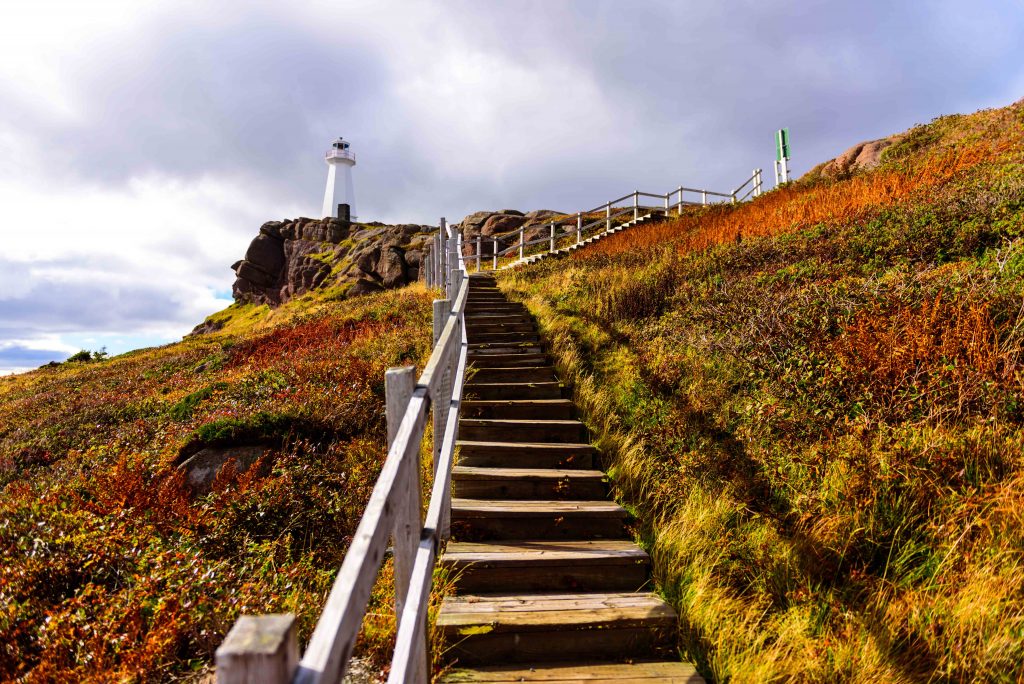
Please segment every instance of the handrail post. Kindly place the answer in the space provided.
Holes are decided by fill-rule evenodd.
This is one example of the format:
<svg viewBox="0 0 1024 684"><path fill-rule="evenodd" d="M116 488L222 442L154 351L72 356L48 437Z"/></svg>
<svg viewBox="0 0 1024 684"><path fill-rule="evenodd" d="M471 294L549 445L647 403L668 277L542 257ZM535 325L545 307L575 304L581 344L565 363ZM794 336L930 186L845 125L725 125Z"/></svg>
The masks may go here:
<svg viewBox="0 0 1024 684"><path fill-rule="evenodd" d="M611 230L611 202L606 202L606 231Z"/></svg>
<svg viewBox="0 0 1024 684"><path fill-rule="evenodd" d="M582 212L578 212L577 215L576 243L579 244L582 240Z"/></svg>
<svg viewBox="0 0 1024 684"><path fill-rule="evenodd" d="M762 193L762 169L759 168L755 170L756 184L755 197L759 197Z"/></svg>
<svg viewBox="0 0 1024 684"><path fill-rule="evenodd" d="M707 205L707 192L706 190L702 190L702 205Z"/></svg>
<svg viewBox="0 0 1024 684"><path fill-rule="evenodd" d="M734 190L731 195L731 203L736 205L737 201L737 194Z"/></svg>
<svg viewBox="0 0 1024 684"><path fill-rule="evenodd" d="M525 232L524 228L520 227L519 232L519 259L523 260L524 256L524 252Z"/></svg>
<svg viewBox="0 0 1024 684"><path fill-rule="evenodd" d="M683 189L681 184L678 189L678 211L676 215L681 216L683 212Z"/></svg>
<svg viewBox="0 0 1024 684"><path fill-rule="evenodd" d="M396 621L400 619L408 592L422 525L421 513L422 505L420 485L420 464L417 451L413 460L404 464L400 472L393 537L393 547ZM415 387L415 369L411 366L388 369L385 374L385 401L386 407L387 441L389 449L393 443Z"/></svg>
<svg viewBox="0 0 1024 684"><path fill-rule="evenodd" d="M555 224L553 221L550 225L549 253L553 253L555 250L555 235L556 229Z"/></svg>
<svg viewBox="0 0 1024 684"><path fill-rule="evenodd" d="M239 617L216 652L216 680L218 684L249 684L255 682L269 684L286 684L290 682L298 666L299 656L295 616L291 614L244 616Z"/></svg>
<svg viewBox="0 0 1024 684"><path fill-rule="evenodd" d="M429 267L432 257L429 243L424 250L423 257L421 258L420 271L427 287L430 288L432 284L431 280L432 276L431 270Z"/></svg>
<svg viewBox="0 0 1024 684"><path fill-rule="evenodd" d="M476 270L478 273L481 269L481 247L482 239L479 234L476 238Z"/></svg>
<svg viewBox="0 0 1024 684"><path fill-rule="evenodd" d="M493 243L492 266L492 270L496 271L498 267L498 252L499 248L498 239L494 237Z"/></svg>
<svg viewBox="0 0 1024 684"><path fill-rule="evenodd" d="M664 200L664 213L667 218L670 211L670 193L666 193Z"/></svg>
<svg viewBox="0 0 1024 684"><path fill-rule="evenodd" d="M639 192L637 189L634 193L634 209L633 216L635 222L639 217Z"/></svg>
<svg viewBox="0 0 1024 684"><path fill-rule="evenodd" d="M446 391L444 381L439 390L440 397L430 396L430 402L433 413L433 446L432 450L433 460L432 464L433 472L436 472L439 461L447 412L447 407L444 402L443 398ZM434 346L436 347L452 309L452 302L447 299L433 301L433 332Z"/></svg>

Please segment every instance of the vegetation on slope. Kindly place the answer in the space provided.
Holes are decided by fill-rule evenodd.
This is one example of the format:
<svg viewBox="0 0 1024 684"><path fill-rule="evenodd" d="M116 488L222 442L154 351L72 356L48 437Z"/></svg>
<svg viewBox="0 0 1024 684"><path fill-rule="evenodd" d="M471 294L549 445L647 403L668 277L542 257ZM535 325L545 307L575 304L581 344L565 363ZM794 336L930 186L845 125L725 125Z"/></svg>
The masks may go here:
<svg viewBox="0 0 1024 684"><path fill-rule="evenodd" d="M653 555L657 582L683 618L679 648L718 682L831 681L1019 680L1024 672L1024 259L1024 104L942 119L915 129L886 151L878 168L831 180L812 174L744 205L706 208L672 221L622 232L568 258L514 271L500 282L538 315L559 363L600 439L620 499L638 515L638 534Z"/></svg>
<svg viewBox="0 0 1024 684"><path fill-rule="evenodd" d="M308 638L386 454L383 375L388 366L424 362L429 351L431 296L422 286L414 286L341 302L310 294L275 309L237 304L214 317L226 325L220 332L99 361L70 363L0 380L0 681L169 681L207 667L224 634L239 614L290 611L298 615L301 641ZM186 454L207 444L264 443L272 450L244 474L228 463L206 495L194 497L176 464ZM364 648L383 650L394 626L384 580L376 600L381 609L364 634Z"/></svg>

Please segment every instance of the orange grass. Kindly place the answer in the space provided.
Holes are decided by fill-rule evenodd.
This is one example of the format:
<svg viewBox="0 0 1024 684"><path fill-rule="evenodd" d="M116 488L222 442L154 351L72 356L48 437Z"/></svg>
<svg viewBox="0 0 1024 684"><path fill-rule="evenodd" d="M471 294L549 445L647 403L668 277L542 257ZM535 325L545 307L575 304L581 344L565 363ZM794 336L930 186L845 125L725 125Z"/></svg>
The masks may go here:
<svg viewBox="0 0 1024 684"><path fill-rule="evenodd" d="M718 244L747 238L772 236L796 231L821 223L845 223L861 217L870 210L894 205L909 199L920 190L933 191L958 175L982 163L994 161L1011 149L1009 141L994 144L978 142L932 155L911 168L878 170L834 183L809 185L800 182L781 187L752 201L738 206L720 205L700 209L678 218L625 231L603 239L587 249L576 252L572 258L579 260L640 250L671 241L676 241L680 252L693 252Z"/></svg>

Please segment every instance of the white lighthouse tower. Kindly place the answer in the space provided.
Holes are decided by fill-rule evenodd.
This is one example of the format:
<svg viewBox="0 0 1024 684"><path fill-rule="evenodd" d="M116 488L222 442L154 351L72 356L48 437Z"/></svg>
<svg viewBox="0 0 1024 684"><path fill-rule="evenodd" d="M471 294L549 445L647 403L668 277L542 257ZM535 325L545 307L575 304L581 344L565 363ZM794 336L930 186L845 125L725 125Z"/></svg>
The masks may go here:
<svg viewBox="0 0 1024 684"><path fill-rule="evenodd" d="M336 217L348 220L356 220L356 211L352 175L352 168L356 163L354 155L350 149L350 144L339 137L326 153L325 160L328 166L328 173L322 211L323 217Z"/></svg>

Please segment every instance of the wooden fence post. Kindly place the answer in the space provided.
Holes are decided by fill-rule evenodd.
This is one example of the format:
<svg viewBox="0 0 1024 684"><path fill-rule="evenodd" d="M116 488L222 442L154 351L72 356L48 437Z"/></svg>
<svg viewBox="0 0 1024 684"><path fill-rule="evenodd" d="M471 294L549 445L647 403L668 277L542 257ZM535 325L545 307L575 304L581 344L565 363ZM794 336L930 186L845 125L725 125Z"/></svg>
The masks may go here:
<svg viewBox="0 0 1024 684"><path fill-rule="evenodd" d="M524 251L525 233L524 228L521 227L519 230L519 258L521 261L524 257Z"/></svg>
<svg viewBox="0 0 1024 684"><path fill-rule="evenodd" d="M579 244L582 240L582 212L578 212L577 215L576 243Z"/></svg>
<svg viewBox="0 0 1024 684"><path fill-rule="evenodd" d="M482 243L482 239L479 234L476 238L476 270L478 273L481 269Z"/></svg>
<svg viewBox="0 0 1024 684"><path fill-rule="evenodd" d="M606 231L611 230L611 202L606 202Z"/></svg>
<svg viewBox="0 0 1024 684"><path fill-rule="evenodd" d="M416 457L401 468L402 474L398 477L399 487L393 537L396 622L400 618L408 591L422 526L421 512L422 506L420 484L420 464L417 450ZM415 369L411 366L388 369L385 374L385 385L387 440L389 449L396 436L415 386Z"/></svg>
<svg viewBox="0 0 1024 684"><path fill-rule="evenodd" d="M498 251L499 247L497 237L493 241L492 269L492 270L496 271L498 267Z"/></svg>
<svg viewBox="0 0 1024 684"><path fill-rule="evenodd" d="M665 216L668 217L670 210L670 193L666 193L665 197L664 212Z"/></svg>
<svg viewBox="0 0 1024 684"><path fill-rule="evenodd" d="M438 397L430 396L430 403L433 414L433 432L432 464L433 472L436 472L443 438L446 419L447 405L443 400L445 382L442 382ZM433 338L435 347L440 337L451 313L452 305L450 300L433 300Z"/></svg>
<svg viewBox="0 0 1024 684"><path fill-rule="evenodd" d="M678 191L678 210L677 215L681 216L683 212L683 190L682 186L679 186Z"/></svg>
<svg viewBox="0 0 1024 684"><path fill-rule="evenodd" d="M636 221L639 217L639 192L638 190L634 192L634 210L633 217Z"/></svg>
<svg viewBox="0 0 1024 684"><path fill-rule="evenodd" d="M553 253L555 250L555 237L556 229L555 224L553 221L550 225L549 253Z"/></svg>
<svg viewBox="0 0 1024 684"><path fill-rule="evenodd" d="M707 192L706 190L702 190L702 205L706 205L707 203Z"/></svg>
<svg viewBox="0 0 1024 684"><path fill-rule="evenodd" d="M291 614L240 616L216 652L216 679L218 684L285 684L290 682L298 666L299 658L295 616Z"/></svg>

